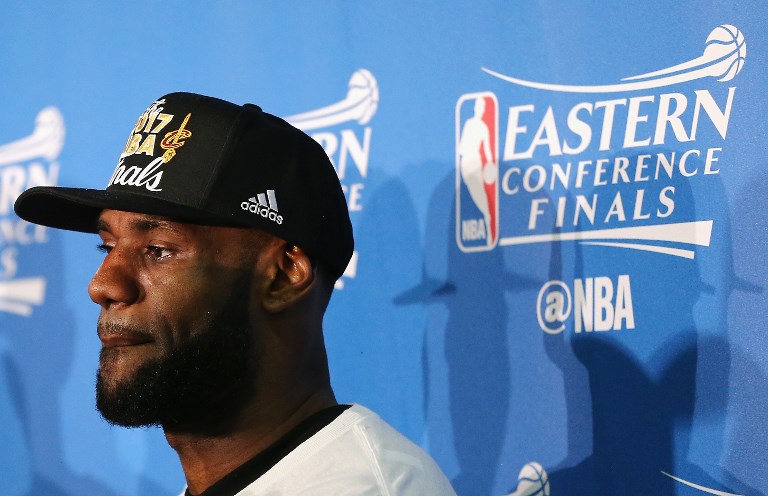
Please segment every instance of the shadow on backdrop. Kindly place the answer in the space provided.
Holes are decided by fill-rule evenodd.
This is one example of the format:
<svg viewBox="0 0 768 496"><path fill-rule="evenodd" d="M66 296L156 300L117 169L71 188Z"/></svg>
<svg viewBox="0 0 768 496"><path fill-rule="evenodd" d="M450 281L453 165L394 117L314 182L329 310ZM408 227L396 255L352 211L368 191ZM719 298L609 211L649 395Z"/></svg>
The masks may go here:
<svg viewBox="0 0 768 496"><path fill-rule="evenodd" d="M745 182L743 187L735 194L730 206L733 244L732 290L728 303L728 327L733 342L738 343L732 350L727 432L729 433L721 463L731 477L750 481L756 485L757 494L768 494L768 485L764 476L768 471L768 457L766 450L768 441L768 383L768 367L765 360L768 355L768 335L765 331L765 317L768 313L768 294L765 287L765 282L768 275L768 233L765 210L760 203L768 196L768 176L766 164L754 166L758 173Z"/></svg>
<svg viewBox="0 0 768 496"><path fill-rule="evenodd" d="M727 327L715 322L711 328L697 328L694 318L694 306L702 295L713 295L718 288L703 281L698 262L662 254L586 246L574 245L573 278L607 276L614 280L621 274L630 274L637 328L604 332L574 333L572 328L560 335L543 337L547 354L564 373L568 414L569 454L556 469L549 471L552 494L608 494L637 495L702 494L697 490L675 481L661 472L672 474L713 490L755 494L754 490L741 482L714 471L715 463L706 470L689 460L694 414L722 419L714 444L722 444L731 359ZM694 196L688 181L673 179L676 206L675 218L684 221L697 221ZM549 271L551 279L564 279L562 248L556 247ZM731 234L726 222L716 223L716 239L730 241ZM730 245L723 250L725 266L730 266ZM728 218L723 212L706 211L720 219ZM724 198L722 184L718 182L719 197ZM718 312L724 315L725 307L721 303ZM591 409L591 423L584 422Z"/></svg>
<svg viewBox="0 0 768 496"><path fill-rule="evenodd" d="M446 367L447 397L454 454L458 472L451 482L459 495L482 495L491 494L507 430L507 419L512 393L507 333L507 325L512 319L505 298L507 293L536 287L540 283L507 270L501 252L496 249L482 252L464 253L457 247L455 211L455 173L451 172L441 180L431 195L426 218L422 282L397 297L396 304L439 304L448 311L437 328L428 324L424 334L440 333L442 340L427 336L425 340L425 384L435 384L428 378L443 371L437 370L443 363ZM427 391L427 409L439 407L432 402L435 391ZM443 166L442 171L452 170L452 166Z"/></svg>
<svg viewBox="0 0 768 496"><path fill-rule="evenodd" d="M420 332L422 309L414 307L395 309L393 301L401 291L418 280L420 257L419 230L412 198L407 188L399 178L390 176L380 170L372 170L366 179L361 211L352 211L358 256L356 277L345 282L346 287L334 295L330 309L344 325L329 329L326 336L333 363L343 362L346 370L355 370L354 374L346 373L342 376L333 376L334 387L344 398L363 403L393 424L407 437L419 443L424 431L420 358L422 339ZM350 298L362 284L366 284L360 297Z"/></svg>

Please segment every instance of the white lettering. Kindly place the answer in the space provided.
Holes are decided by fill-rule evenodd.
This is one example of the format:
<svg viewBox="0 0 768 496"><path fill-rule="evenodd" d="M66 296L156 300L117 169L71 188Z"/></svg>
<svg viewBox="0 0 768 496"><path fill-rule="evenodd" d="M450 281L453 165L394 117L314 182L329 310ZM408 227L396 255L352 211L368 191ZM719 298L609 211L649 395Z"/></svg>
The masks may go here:
<svg viewBox="0 0 768 496"><path fill-rule="evenodd" d="M576 208L574 214L573 226L577 226L579 224L580 212L583 212L587 217L590 223L594 225L596 206L598 195L594 194L592 197L592 202L588 204L586 197L582 195L576 195Z"/></svg>
<svg viewBox="0 0 768 496"><path fill-rule="evenodd" d="M557 156L562 154L560 145L552 107L550 106L547 110L542 121L526 154L527 157L532 157L536 148L542 145L547 145L549 149L549 156Z"/></svg>
<svg viewBox="0 0 768 496"><path fill-rule="evenodd" d="M0 177L0 215L6 215L11 211L15 201L24 190L26 181L26 170L20 166L11 165L3 168Z"/></svg>
<svg viewBox="0 0 768 496"><path fill-rule="evenodd" d="M690 140L686 133L680 117L686 109L687 103L687 99L683 94L677 93L671 93L669 94L662 94L660 97L658 114L656 128L654 136L654 144L664 144L667 125L668 123L671 127L678 142L686 142ZM670 114L670 101L675 100L675 110Z"/></svg>
<svg viewBox="0 0 768 496"><path fill-rule="evenodd" d="M518 125L520 113L525 112L533 112L535 109L534 105L524 105L509 108L507 130L504 149L503 160L507 161L532 157L526 152L518 153L515 151L517 135L527 132L527 126L522 126Z"/></svg>
<svg viewBox="0 0 768 496"><path fill-rule="evenodd" d="M630 276L625 274L618 277L617 286L616 302L613 326L613 330L619 330L623 328L630 329L634 329L635 325L631 287L630 280Z"/></svg>
<svg viewBox="0 0 768 496"><path fill-rule="evenodd" d="M689 173L685 167L687 159L690 155L695 154L696 156L700 156L700 151L693 149L695 150L688 150L680 157L679 166L679 170L681 175L685 177L691 177L696 175L699 169L695 169Z"/></svg>
<svg viewBox="0 0 768 496"><path fill-rule="evenodd" d="M549 156L578 155L587 150L599 128L599 151L611 150L615 127L620 125L624 117L622 149L668 144L668 131L671 130L675 140L681 143L695 141L702 115L706 115L711 123L722 138L726 137L736 87L730 87L724 102L718 102L709 90L695 90L695 104L689 105L687 96L681 93L669 93L591 102L580 102L573 105L566 114L566 127L570 134L561 141L557 116L564 115L552 106L548 106L543 114L539 116L537 128L532 132L532 126L520 124L525 113L533 114L536 109L533 104L509 107L503 157L505 161L533 158L542 147L546 147ZM531 140L525 146L526 137Z"/></svg>
<svg viewBox="0 0 768 496"><path fill-rule="evenodd" d="M670 216L674 211L675 205L672 196L675 192L675 188L672 186L667 186L661 190L659 196L659 200L666 208L665 212L660 210L661 209L657 209L657 217L661 218L665 218Z"/></svg>
<svg viewBox="0 0 768 496"><path fill-rule="evenodd" d="M722 138L725 139L727 131L733 99L736 87L730 87L724 109L720 109L709 91L705 90L695 90L696 102L694 111L691 135L691 140L695 140L697 134L700 111L702 107L712 123L715 127Z"/></svg>
<svg viewBox="0 0 768 496"><path fill-rule="evenodd" d="M532 200L529 218L528 229L531 230L535 229L538 217L545 212L540 208L541 204L546 204L549 200L545 198L541 199L536 199Z"/></svg>
<svg viewBox="0 0 768 496"><path fill-rule="evenodd" d="M715 152L718 152L722 151L722 148L708 148L705 163L704 175L717 174L721 171L718 169L712 169L713 164L719 160L715 156Z"/></svg>
<svg viewBox="0 0 768 496"><path fill-rule="evenodd" d="M575 333L598 331L602 332L611 330L634 329L635 325L633 304L630 279L629 275L618 275L615 286L612 279L604 276L574 280L574 329Z"/></svg>
<svg viewBox="0 0 768 496"><path fill-rule="evenodd" d="M622 222L626 220L626 217L622 200L620 192L617 192L611 205L608 213L605 218L605 222L608 223L611 219L612 216L616 216L618 220Z"/></svg>
<svg viewBox="0 0 768 496"><path fill-rule="evenodd" d="M650 137L640 140L636 138L638 123L648 122L648 114L640 114L640 105L644 102L654 102L654 96L643 96L639 97L634 97L629 99L628 114L626 124L623 148L639 147L648 145L652 141Z"/></svg>
<svg viewBox="0 0 768 496"><path fill-rule="evenodd" d="M593 313L594 327L594 331L608 331L613 327L614 315L614 311L612 303L613 293L613 284L610 278L606 277L596 277L594 280L594 309Z"/></svg>
<svg viewBox="0 0 768 496"><path fill-rule="evenodd" d="M612 135L613 125L616 107L619 105L626 105L627 99L616 99L614 100L603 101L595 103L595 109L604 108L604 114L599 147L599 150L604 151L609 149Z"/></svg>
<svg viewBox="0 0 768 496"><path fill-rule="evenodd" d="M562 149L564 153L574 155L583 152L590 144L592 136L592 130L588 123L579 119L578 112L585 109L591 116L593 108L591 103L583 102L576 105L569 111L567 121L568 128L576 134L580 139L579 145L573 148L564 140Z"/></svg>
<svg viewBox="0 0 768 496"><path fill-rule="evenodd" d="M637 158L634 181L637 182L641 182L648 181L649 177L643 175L643 171L647 168L647 163L646 165L645 160L651 157L651 155L639 155Z"/></svg>
<svg viewBox="0 0 768 496"><path fill-rule="evenodd" d="M127 169L123 163L123 159L120 160L107 186L108 187L114 184L144 187L150 191L158 192L163 190L158 188L163 172L157 170L162 166L163 160L162 156L155 159L141 169L136 166L132 166Z"/></svg>
<svg viewBox="0 0 768 496"><path fill-rule="evenodd" d="M16 273L18 269L18 264L17 260L18 250L14 247L9 247L0 252L0 278L5 279L12 278Z"/></svg>
<svg viewBox="0 0 768 496"><path fill-rule="evenodd" d="M640 189L636 191L636 195L634 209L633 220L644 220L650 218L650 213L645 213L647 214L642 213L645 189Z"/></svg>
<svg viewBox="0 0 768 496"><path fill-rule="evenodd" d="M593 282L592 278L586 278L586 280L578 279L574 279L574 306L575 312L574 316L575 332L581 334L582 328L587 332L593 332Z"/></svg>
<svg viewBox="0 0 768 496"><path fill-rule="evenodd" d="M462 240L466 241L469 240L486 239L485 220L481 218L479 219L468 219L462 221Z"/></svg>
<svg viewBox="0 0 768 496"><path fill-rule="evenodd" d="M514 188L510 188L509 184L510 178L512 174L520 175L521 171L518 167L511 167L506 171L502 177L502 189L504 193L508 195L512 195L516 194L519 190L519 186L515 186Z"/></svg>
<svg viewBox="0 0 768 496"><path fill-rule="evenodd" d="M341 130L341 147L337 174L341 180L346 176L346 170L348 161L348 157L351 157L361 177L367 177L368 164L370 152L371 135L372 131L370 127L365 127L363 135L363 143L362 145L353 131L349 129Z"/></svg>
<svg viewBox="0 0 768 496"><path fill-rule="evenodd" d="M540 165L533 165L525 171L523 178L523 186L526 192L530 193L534 193L542 189L546 181L547 174L545 169ZM534 183L532 178L535 174L536 178L536 182Z"/></svg>

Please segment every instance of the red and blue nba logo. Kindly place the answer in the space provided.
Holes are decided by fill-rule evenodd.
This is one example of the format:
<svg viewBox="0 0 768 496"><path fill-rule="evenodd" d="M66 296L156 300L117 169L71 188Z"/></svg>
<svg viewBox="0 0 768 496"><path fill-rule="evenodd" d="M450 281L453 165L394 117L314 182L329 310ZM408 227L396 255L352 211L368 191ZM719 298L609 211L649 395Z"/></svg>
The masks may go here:
<svg viewBox="0 0 768 496"><path fill-rule="evenodd" d="M498 104L495 94L488 92L463 94L456 105L456 237L459 248L465 252L490 250L498 243L498 200Z"/></svg>

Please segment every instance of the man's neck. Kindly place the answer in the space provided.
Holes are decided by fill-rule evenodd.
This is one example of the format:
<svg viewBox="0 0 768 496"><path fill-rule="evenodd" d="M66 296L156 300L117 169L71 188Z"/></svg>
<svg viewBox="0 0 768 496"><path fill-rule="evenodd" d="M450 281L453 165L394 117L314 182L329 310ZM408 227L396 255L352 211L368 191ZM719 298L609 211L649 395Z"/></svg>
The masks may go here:
<svg viewBox="0 0 768 496"><path fill-rule="evenodd" d="M165 434L169 444L178 453L190 493L199 494L241 465L270 446L304 420L320 410L337 404L332 391L328 386L291 405L266 404L262 402L247 405L232 428L226 434L214 436L178 430L166 430Z"/></svg>

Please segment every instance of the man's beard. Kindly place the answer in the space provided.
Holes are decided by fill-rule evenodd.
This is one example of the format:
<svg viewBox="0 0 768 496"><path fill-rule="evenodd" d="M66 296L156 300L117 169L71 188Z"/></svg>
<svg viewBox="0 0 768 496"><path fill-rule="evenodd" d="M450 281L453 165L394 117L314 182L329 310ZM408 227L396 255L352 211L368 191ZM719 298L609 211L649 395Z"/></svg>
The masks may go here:
<svg viewBox="0 0 768 496"><path fill-rule="evenodd" d="M233 303L226 307L202 330L180 342L161 357L146 362L128 379L109 388L101 374L97 372L96 397L96 408L109 423L126 427L159 426L171 430L193 431L214 435L226 429L253 392L255 360L250 359L254 348L252 332L248 325L248 318L242 293L232 292Z"/></svg>

